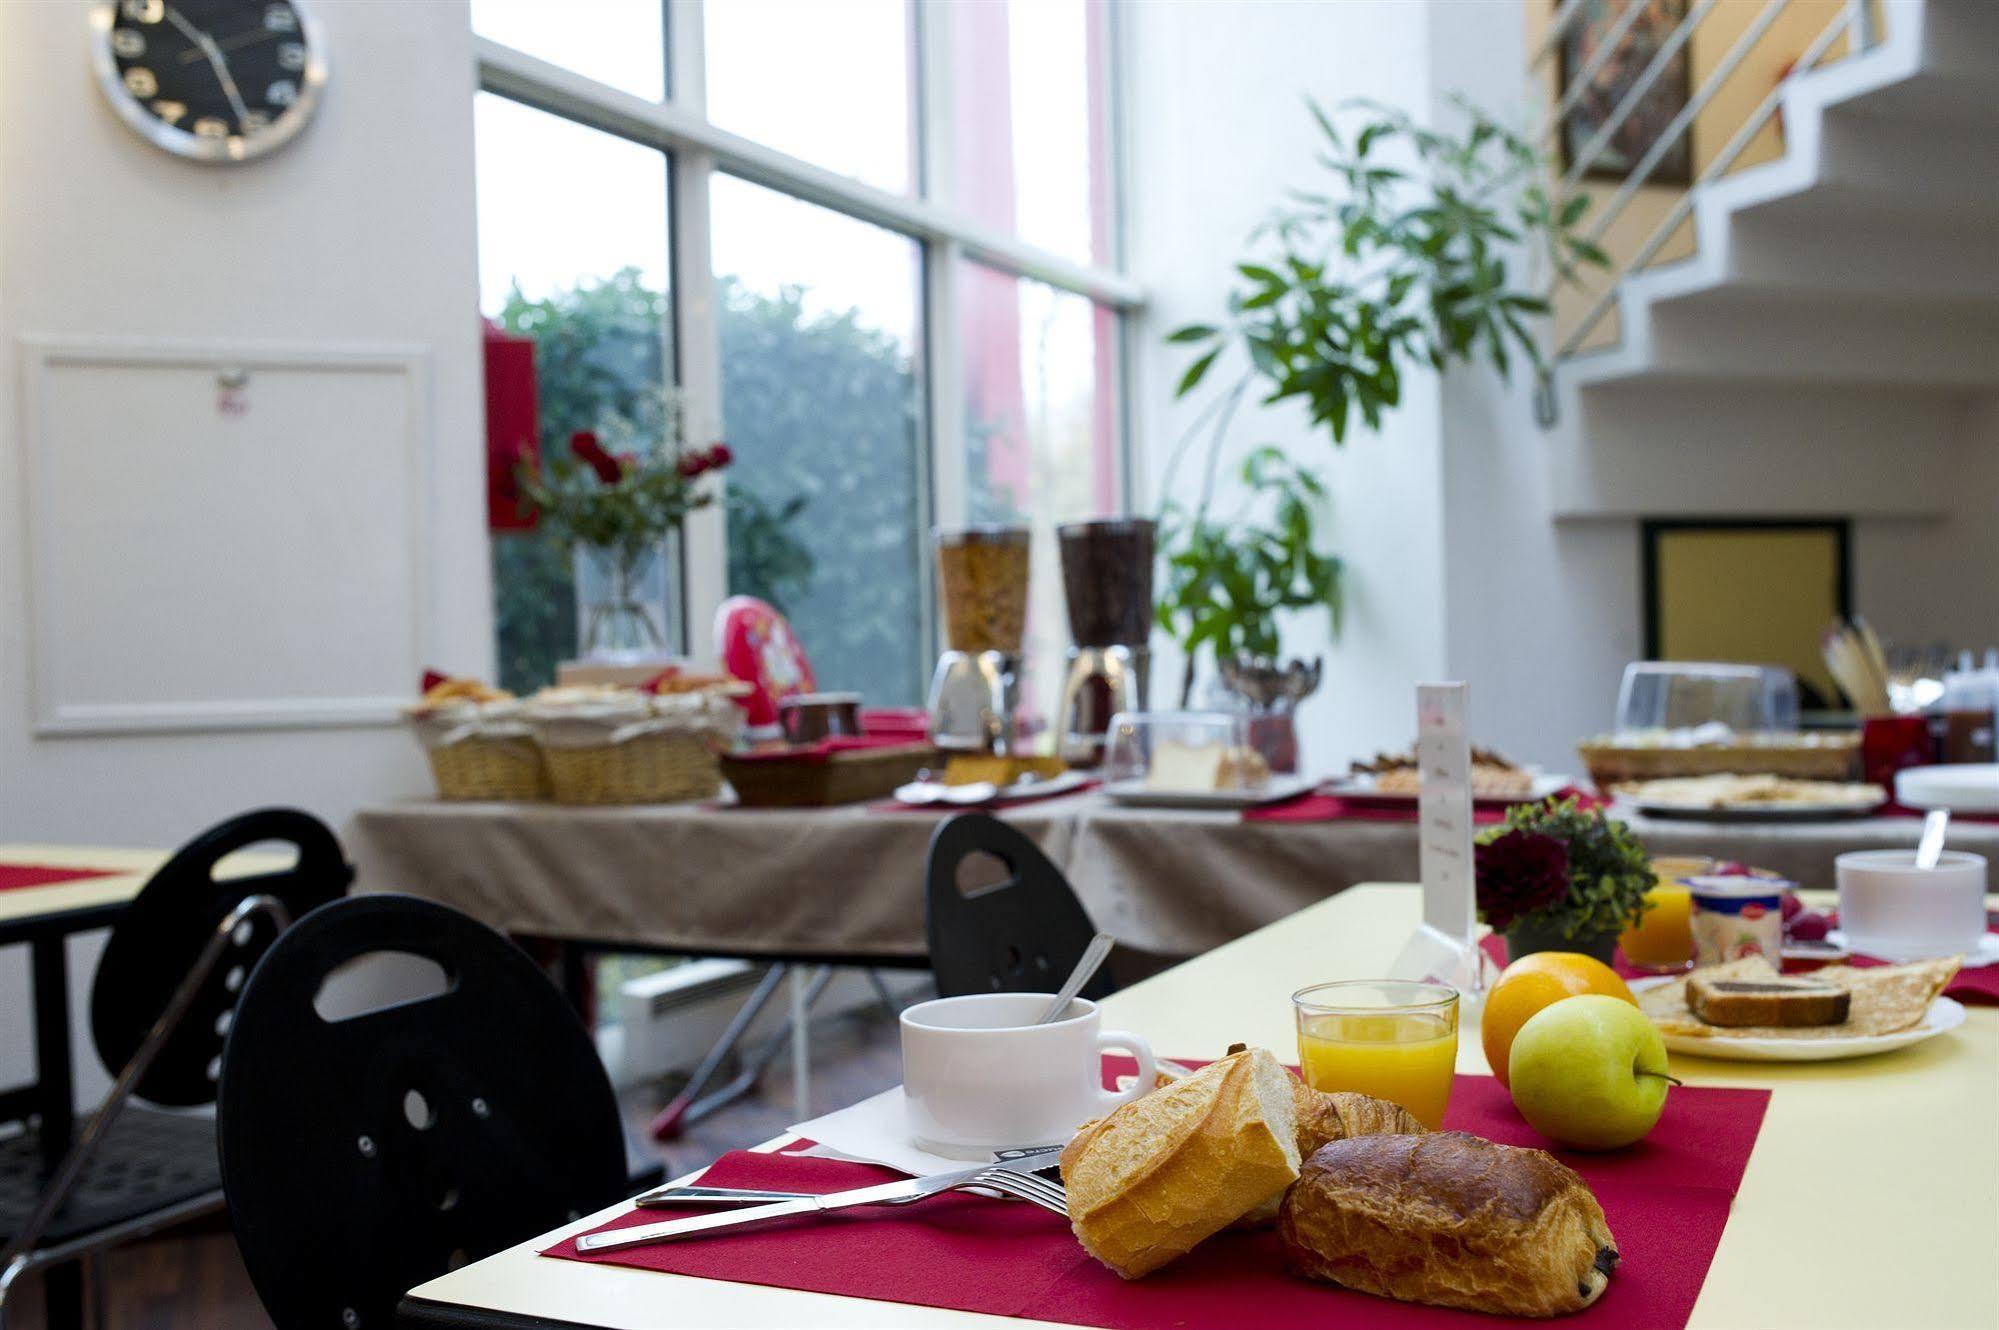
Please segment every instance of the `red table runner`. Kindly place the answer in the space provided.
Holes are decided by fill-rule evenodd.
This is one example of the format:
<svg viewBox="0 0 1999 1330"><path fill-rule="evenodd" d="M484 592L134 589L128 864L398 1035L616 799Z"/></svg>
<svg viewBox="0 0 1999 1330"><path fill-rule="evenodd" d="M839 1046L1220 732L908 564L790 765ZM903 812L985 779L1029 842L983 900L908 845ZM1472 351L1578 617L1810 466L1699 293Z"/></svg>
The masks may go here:
<svg viewBox="0 0 1999 1330"><path fill-rule="evenodd" d="M1124 1281L1084 1253L1060 1218L1022 1204L954 1194L906 1210L862 1209L781 1227L583 1257L568 1240L544 1252L550 1256L755 1284L1124 1330L1239 1330L1340 1324L1358 1330L1474 1330L1506 1323L1489 1315L1398 1303L1285 1276L1278 1242L1272 1232L1220 1234L1182 1260L1140 1281ZM1716 1249L1768 1103L1768 1091L1688 1087L1673 1091L1660 1122L1647 1140L1625 1151L1602 1155L1556 1152L1590 1182L1619 1244L1623 1260L1604 1297L1566 1324L1605 1327L1680 1327L1686 1323ZM739 1152L724 1156L702 1178L708 1184L825 1192L899 1177L887 1169L810 1157ZM1545 1146L1490 1077L1458 1076L1445 1125L1509 1144ZM602 1227L657 1221L660 1212L636 1211Z"/></svg>
<svg viewBox="0 0 1999 1330"><path fill-rule="evenodd" d="M1360 821L1415 823L1419 816L1415 801L1388 801L1371 798L1350 798L1314 791L1283 802L1246 809L1241 816L1245 822L1305 822ZM1514 803L1528 800L1482 799L1474 801L1473 820L1478 825L1493 825L1504 820L1505 809ZM1578 787L1568 785L1551 796L1555 798L1577 797L1585 808L1605 806L1605 802Z"/></svg>
<svg viewBox="0 0 1999 1330"><path fill-rule="evenodd" d="M1999 963L1961 970L1944 989L1944 994L1960 1001L1978 1005L1999 1005ZM1488 934L1480 943L1488 954L1501 968L1507 964L1508 952L1504 938L1498 934ZM1620 948L1614 955L1613 966L1619 975L1627 980L1649 977L1653 972L1636 967L1627 962ZM1856 954L1848 962L1859 969L1892 963L1876 957ZM1786 963L1785 972L1801 972L1819 967L1813 964L1797 965Z"/></svg>
<svg viewBox="0 0 1999 1330"><path fill-rule="evenodd" d="M0 891L63 883L112 875L115 870L67 868L36 864L0 863Z"/></svg>

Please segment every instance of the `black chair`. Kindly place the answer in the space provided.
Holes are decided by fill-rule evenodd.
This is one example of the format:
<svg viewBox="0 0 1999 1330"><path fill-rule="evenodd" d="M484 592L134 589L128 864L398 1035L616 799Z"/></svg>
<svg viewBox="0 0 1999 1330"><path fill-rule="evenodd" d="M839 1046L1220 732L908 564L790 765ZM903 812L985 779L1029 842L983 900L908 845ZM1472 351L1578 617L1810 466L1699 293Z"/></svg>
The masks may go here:
<svg viewBox="0 0 1999 1330"><path fill-rule="evenodd" d="M38 1129L0 1143L0 1327L5 1327L7 1294L22 1275L93 1256L123 1241L221 1207L214 1123L210 1116L152 1108L188 1109L213 1103L226 1031L249 969L291 920L343 894L353 877L333 833L316 818L298 810L275 808L250 812L216 825L186 845L151 877L113 927L97 970L91 998L91 1032L105 1066L118 1069L114 1085L46 1182ZM289 844L298 850L295 865L277 872L216 878L217 863L236 851L267 843Z"/></svg>
<svg viewBox="0 0 1999 1330"><path fill-rule="evenodd" d="M404 895L366 895L333 902L299 921L269 950L250 976L224 1050L217 1119L223 1182L232 1225L252 1282L278 1330L389 1327L403 1293L421 1282L624 1197L628 1179L618 1104L591 1038L559 992L523 952L496 932L448 907ZM316 1001L331 974L363 958L387 953L424 958L443 970L443 990L342 1018L322 1017Z"/></svg>
<svg viewBox="0 0 1999 1330"><path fill-rule="evenodd" d="M963 813L942 823L931 839L926 864L926 925L928 949L941 996L991 992L1051 992L1058 988L1085 951L1097 931L1065 877L1028 837L1000 820L981 813ZM1003 880L968 894L958 883L963 862L980 854L991 856L1006 869ZM1102 969L1080 993L1095 1000L1117 990L1107 969Z"/></svg>

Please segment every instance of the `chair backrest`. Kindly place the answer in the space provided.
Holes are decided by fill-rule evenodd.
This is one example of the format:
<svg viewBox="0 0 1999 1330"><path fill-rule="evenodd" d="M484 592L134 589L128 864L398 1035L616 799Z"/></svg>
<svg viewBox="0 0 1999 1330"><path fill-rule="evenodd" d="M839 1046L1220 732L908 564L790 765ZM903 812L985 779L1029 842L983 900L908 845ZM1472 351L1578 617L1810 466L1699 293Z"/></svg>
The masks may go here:
<svg viewBox="0 0 1999 1330"><path fill-rule="evenodd" d="M1060 986L1097 932L1068 882L1031 839L1002 821L981 813L965 813L943 822L932 837L926 865L926 927L930 957L941 996L1004 991L1052 992ZM967 894L958 883L961 864L979 854L992 856L1006 870L1003 880ZM1094 1000L1116 990L1107 967L1082 989L1082 995Z"/></svg>
<svg viewBox="0 0 1999 1330"><path fill-rule="evenodd" d="M405 895L360 895L323 906L285 931L250 976L224 1051L218 1113L220 1159L229 1214L252 1282L279 1330L330 1326L389 1327L402 1294L419 1283L618 1199L626 1193L626 1162L617 1100L588 1032L546 976L511 941L455 910ZM335 1020L321 1016L315 1003L329 976L353 962L384 953L421 957L443 970L444 990Z"/></svg>
<svg viewBox="0 0 1999 1330"><path fill-rule="evenodd" d="M768 729L778 724L778 703L788 696L817 691L816 676L809 659L785 617L767 602L752 596L738 595L726 598L717 609L715 639L723 667L736 678L752 685L756 691L743 700L746 723L754 729Z"/></svg>
<svg viewBox="0 0 1999 1330"><path fill-rule="evenodd" d="M211 827L182 848L149 879L113 928L97 970L91 997L92 1034L102 1060L114 1074L132 1058L223 919L248 895L269 894L282 902L293 920L344 893L354 876L332 831L312 815L295 809L269 808L242 814ZM189 1106L213 1102L226 1026L247 974L279 931L273 919L261 914L238 928L231 946L135 1091L140 1097L162 1105ZM264 843L296 846L297 862L286 870L216 879L215 866L230 853Z"/></svg>

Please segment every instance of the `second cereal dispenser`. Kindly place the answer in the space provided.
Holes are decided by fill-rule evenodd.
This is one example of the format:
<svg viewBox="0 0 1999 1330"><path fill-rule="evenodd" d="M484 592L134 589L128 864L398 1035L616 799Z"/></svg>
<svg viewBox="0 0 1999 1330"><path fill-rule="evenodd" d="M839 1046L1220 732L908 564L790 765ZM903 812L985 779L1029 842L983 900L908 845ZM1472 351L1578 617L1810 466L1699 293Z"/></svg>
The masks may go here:
<svg viewBox="0 0 1999 1330"><path fill-rule="evenodd" d="M977 526L934 533L947 645L935 670L928 699L932 737L938 747L952 751L1007 754L1013 745L1013 717L1017 703L1028 594L1029 530L1022 526Z"/></svg>

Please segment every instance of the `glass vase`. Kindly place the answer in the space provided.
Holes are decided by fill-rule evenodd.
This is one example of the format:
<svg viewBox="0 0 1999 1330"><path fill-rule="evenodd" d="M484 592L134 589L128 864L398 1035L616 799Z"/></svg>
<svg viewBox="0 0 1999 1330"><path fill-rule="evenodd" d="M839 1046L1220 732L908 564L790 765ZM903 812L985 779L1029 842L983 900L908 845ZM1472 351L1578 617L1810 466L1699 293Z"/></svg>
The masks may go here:
<svg viewBox="0 0 1999 1330"><path fill-rule="evenodd" d="M584 572L578 627L578 658L602 662L630 661L663 653L667 644L651 603L660 550L655 546L632 548L588 546L579 547L579 566Z"/></svg>

